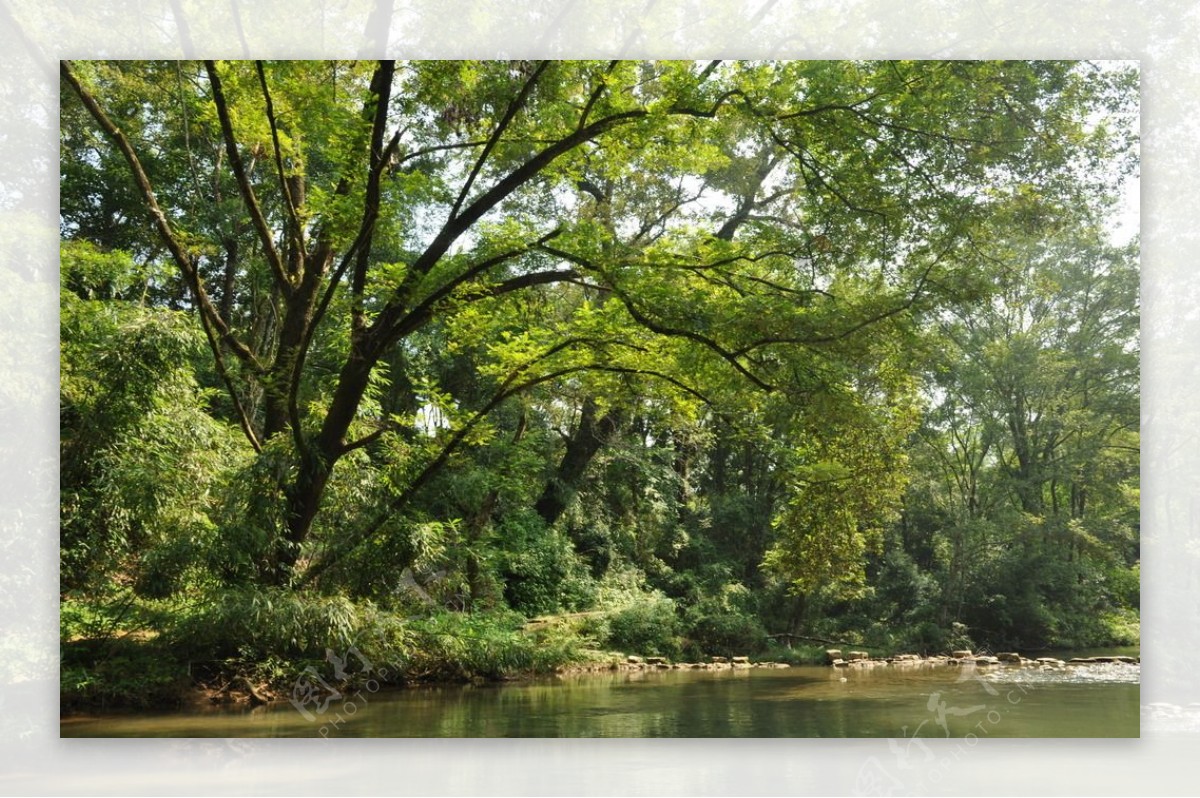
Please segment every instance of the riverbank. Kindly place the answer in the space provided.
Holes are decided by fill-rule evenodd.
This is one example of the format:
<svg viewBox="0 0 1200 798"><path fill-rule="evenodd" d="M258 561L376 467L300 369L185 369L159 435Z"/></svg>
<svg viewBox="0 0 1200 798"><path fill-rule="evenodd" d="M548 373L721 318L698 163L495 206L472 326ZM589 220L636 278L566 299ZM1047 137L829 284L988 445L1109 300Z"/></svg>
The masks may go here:
<svg viewBox="0 0 1200 798"><path fill-rule="evenodd" d="M241 662L235 660L179 663L148 640L122 640L113 665L131 670L99 692L86 693L87 689L103 683L104 671L94 683L75 686L63 679L62 718L114 711L198 710L211 707L254 707L311 698L321 692L344 694L383 687L396 689L529 682L552 676L573 677L672 671L785 670L793 667L822 665L832 671L895 670L974 667L983 670L1006 668L1056 670L1114 663L1140 665L1140 657L1121 654L1081 657L1027 657L1015 652L1001 652L995 655L959 650L931 656L907 653L872 656L865 651L817 650L813 649L776 651L776 659L713 655L702 661L673 662L666 657L585 650L584 655L548 666L470 674L458 663L443 662L437 667L415 668L415 661L371 661L353 647L341 656L330 650L324 660Z"/></svg>
<svg viewBox="0 0 1200 798"><path fill-rule="evenodd" d="M821 666L712 668L658 667L645 662L610 671L575 673L475 684L427 683L400 689L376 684L340 685L337 696L318 691L250 708L242 704L209 704L177 710L94 713L63 719L60 728L63 737L548 737L872 737L981 735L980 722L991 737L1125 737L1138 735L1140 666L1117 663L1057 668L967 666L969 675L954 665L840 668ZM928 701L935 692L944 707L963 711L938 715Z"/></svg>
<svg viewBox="0 0 1200 798"><path fill-rule="evenodd" d="M675 611L668 605L634 604L613 609L529 618L507 609L471 613L440 611L406 615L343 598L258 591L230 592L188 600L155 601L129 598L103 606L74 601L63 601L60 705L62 714L127 710L166 710L203 705L264 705L312 694L314 689L353 689L366 682L397 687L426 684L489 684L534 679L542 676L647 670L732 670L744 667L779 668L832 663L827 646L802 644L792 635L785 641L747 635L717 636L706 645L687 628L670 626ZM931 664L935 659L897 649L859 645L845 650L851 668L915 658Z"/></svg>
<svg viewBox="0 0 1200 798"><path fill-rule="evenodd" d="M346 693L369 682L395 688L441 685L494 684L534 680L542 677L673 670L785 669L797 665L818 665L824 660L821 648L776 649L761 658L710 656L701 661L676 662L660 656L596 650L583 647L542 648L543 659L521 663L521 657L505 656L478 638L456 641L470 646L442 646L440 651L406 649L391 656L374 649L369 655L352 646L340 652L328 648L326 658L292 658L184 660L157 640L128 636L107 640L76 640L64 645L60 708L62 717L100 712L189 709L211 706L256 706L284 701L315 686ZM467 654L470 648L491 650L491 663ZM530 648L545 638L534 633L526 642ZM461 656L447 657L447 648L455 648Z"/></svg>

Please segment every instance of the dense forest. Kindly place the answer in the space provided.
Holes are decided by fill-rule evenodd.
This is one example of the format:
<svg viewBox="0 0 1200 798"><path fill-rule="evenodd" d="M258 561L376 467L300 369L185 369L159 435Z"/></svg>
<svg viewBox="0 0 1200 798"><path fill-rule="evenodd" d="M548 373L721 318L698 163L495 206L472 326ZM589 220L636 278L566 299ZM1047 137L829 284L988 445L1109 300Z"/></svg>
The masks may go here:
<svg viewBox="0 0 1200 798"><path fill-rule="evenodd" d="M604 660L612 651L682 658L735 654L801 660L826 640L882 650L1021 649L1138 643L1139 630L1138 241L1112 234L1123 182L1137 175L1137 73L1120 65L1079 62L563 62L170 62L61 63L61 578L64 705L164 703L187 685L245 675L255 684L284 686L328 648L397 664L397 680L491 677Z"/></svg>

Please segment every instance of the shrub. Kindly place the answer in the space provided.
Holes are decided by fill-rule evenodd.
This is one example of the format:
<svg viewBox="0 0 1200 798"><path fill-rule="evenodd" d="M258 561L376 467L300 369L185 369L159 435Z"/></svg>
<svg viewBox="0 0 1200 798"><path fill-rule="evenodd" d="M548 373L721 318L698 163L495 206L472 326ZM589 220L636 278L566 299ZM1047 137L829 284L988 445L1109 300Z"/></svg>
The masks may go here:
<svg viewBox="0 0 1200 798"><path fill-rule="evenodd" d="M918 624L906 633L904 648L910 648L920 653L925 654L944 652L954 648L949 644L950 632L931 621L926 621Z"/></svg>
<svg viewBox="0 0 1200 798"><path fill-rule="evenodd" d="M566 610L577 610L591 605L596 597L596 584L586 565L576 553L570 540L558 531L544 528L539 519L519 519L510 522L504 533L508 549L502 557L501 574L504 580L504 597L508 605L527 616L534 616Z"/></svg>
<svg viewBox="0 0 1200 798"><path fill-rule="evenodd" d="M581 640L569 628L549 625L535 632L524 631L525 619L518 613L510 611L469 613L444 612L411 622L412 651L402 664L408 679L452 679L497 678L520 672L545 673L585 657Z"/></svg>
<svg viewBox="0 0 1200 798"><path fill-rule="evenodd" d="M755 616L713 606L711 602L704 602L689 609L686 616L686 636L700 654L730 656L755 654L766 648L766 632L760 620Z"/></svg>
<svg viewBox="0 0 1200 798"><path fill-rule="evenodd" d="M681 642L678 637L679 625L673 601L661 596L653 596L614 613L609 618L609 631L608 645L616 649L640 654L677 657L681 650Z"/></svg>
<svg viewBox="0 0 1200 798"><path fill-rule="evenodd" d="M1125 609L1111 612L1102 616L1102 620L1107 629L1107 638L1103 643L1121 646L1133 646L1140 645L1140 618L1136 610Z"/></svg>
<svg viewBox="0 0 1200 798"><path fill-rule="evenodd" d="M233 658L258 661L271 657L292 658L322 658L328 648L339 653L354 645L369 658L393 660L404 655L408 645L407 632L398 618L379 611L371 602L354 602L343 596L308 595L279 589L232 589L219 592L187 607L167 631L166 638L182 655L198 660Z"/></svg>
<svg viewBox="0 0 1200 798"><path fill-rule="evenodd" d="M98 645L93 641L79 641L63 644L60 682L61 710L124 708L139 709L177 706L185 688L190 684L186 667L161 646L126 638L116 638Z"/></svg>

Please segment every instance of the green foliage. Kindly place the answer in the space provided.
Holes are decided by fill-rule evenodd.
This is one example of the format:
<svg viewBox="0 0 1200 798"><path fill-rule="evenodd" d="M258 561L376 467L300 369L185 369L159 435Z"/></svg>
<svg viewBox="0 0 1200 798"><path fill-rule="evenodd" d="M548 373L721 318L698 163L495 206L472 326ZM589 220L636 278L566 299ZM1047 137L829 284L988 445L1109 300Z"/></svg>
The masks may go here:
<svg viewBox="0 0 1200 798"><path fill-rule="evenodd" d="M112 589L92 596L77 591L64 595L60 608L60 689L64 711L124 708L158 708L175 706L190 683L185 665L170 646L158 639L158 629L171 610L159 602L145 600L129 589Z"/></svg>
<svg viewBox="0 0 1200 798"><path fill-rule="evenodd" d="M938 397L926 418L913 454L919 481L907 495L907 547L922 558L922 574L937 581L939 597L920 600L929 611L920 616L945 629L950 621L964 622L978 641L1011 648L1103 644L1115 638L1099 618L1136 609L1137 515L1137 332L1136 265L1132 248L1109 245L1084 213L1076 228L1056 223L1032 233L1028 219L995 235L996 249L1011 265L992 304L960 310L959 319L942 325L930 378Z"/></svg>
<svg viewBox="0 0 1200 798"><path fill-rule="evenodd" d="M420 575L419 582L435 601L449 605L462 602L465 586L463 568L473 553L460 519L455 517L438 520L428 510L412 515L384 510L391 496L386 477L374 472L377 464L364 454L353 456L363 467L334 477L340 484L331 488L329 513L324 515L306 550L318 556L333 551L343 551L345 555L321 579L327 589L344 589L354 596L368 598L388 607L409 588L412 574ZM346 537L360 531L364 517L376 519L377 529L358 546L344 548Z"/></svg>
<svg viewBox="0 0 1200 798"><path fill-rule="evenodd" d="M759 654L766 646L766 631L760 619L754 614L733 611L722 607L714 602L703 602L688 608L684 615L684 635L691 648L700 655L742 656Z"/></svg>
<svg viewBox="0 0 1200 798"><path fill-rule="evenodd" d="M1140 562L1128 568L1112 568L1105 573L1106 585L1108 593L1115 606L1136 610L1140 605Z"/></svg>
<svg viewBox="0 0 1200 798"><path fill-rule="evenodd" d="M504 584L504 597L509 606L528 616L584 609L591 606L596 596L595 582L569 540L557 530L547 529L536 519L511 519L498 531L502 553L499 572Z"/></svg>
<svg viewBox="0 0 1200 798"><path fill-rule="evenodd" d="M83 301L106 301L145 302L156 281L163 278L162 270L153 265L136 263L128 253L118 250L106 252L87 240L67 240L62 242L60 253L60 283L62 290Z"/></svg>
<svg viewBox="0 0 1200 798"><path fill-rule="evenodd" d="M1140 645L1140 615L1136 610L1129 608L1122 608L1100 616L1105 628L1102 633L1087 639L1087 645L1096 645L1135 646Z"/></svg>
<svg viewBox="0 0 1200 798"><path fill-rule="evenodd" d="M343 596L310 595L281 589L227 589L192 598L172 619L163 636L180 656L205 661L231 659L254 662L273 656L287 658L322 658L327 648L339 653L354 645L367 656L386 661L404 655L408 645L408 633L400 619L380 611L371 602L353 602Z"/></svg>
<svg viewBox="0 0 1200 798"><path fill-rule="evenodd" d="M60 677L60 693L62 697L62 711L106 709L159 709L177 706L185 689L191 682L185 666L167 648L126 640L112 641L100 658L80 644L64 645Z"/></svg>
<svg viewBox="0 0 1200 798"><path fill-rule="evenodd" d="M790 647L783 644L772 642L758 657L763 661L783 663L795 666L800 665L824 665L827 661L825 654L827 646L808 644L794 644Z"/></svg>
<svg viewBox="0 0 1200 798"><path fill-rule="evenodd" d="M127 590L111 590L108 595L89 596L78 592L65 593L60 602L60 640L65 643L79 640L96 641L106 641L143 627L145 620L143 608L134 594Z"/></svg>
<svg viewBox="0 0 1200 798"><path fill-rule="evenodd" d="M379 660L405 659L415 677L477 678L548 669L588 654L591 642L646 655L783 653L767 634L804 633L883 647L1016 646L1128 640L1137 634L1139 520L1136 243L1114 246L1104 233L1119 171L1135 168L1135 74L1065 61L852 61L66 62L62 103L62 538L65 640L149 629L186 657L257 663L267 672L353 644ZM526 617L577 614L530 627Z"/></svg>
<svg viewBox="0 0 1200 798"><path fill-rule="evenodd" d="M866 585L866 554L881 550L886 525L895 518L907 477L904 444L916 421L908 385L889 391L888 406L877 408L861 405L853 394L844 395L836 406L826 406L812 423L822 429L806 430L805 443L790 454L791 496L774 521L778 538L764 558L763 567L790 580L798 593L826 591L849 597L861 594Z"/></svg>
<svg viewBox="0 0 1200 798"><path fill-rule="evenodd" d="M185 572L195 563L189 553L212 534L213 516L231 466L238 462L236 432L210 414L212 393L199 387L194 364L202 352L200 338L185 314L111 298L82 299L64 289L61 308L62 512L63 577L65 586L81 586L116 568L123 568L148 594L165 595L178 587ZM85 245L65 245L61 256L70 281L85 295L122 293L121 285L135 269L128 257L116 252L105 256ZM145 573L140 572L139 558L148 564Z"/></svg>
<svg viewBox="0 0 1200 798"><path fill-rule="evenodd" d="M412 654L402 662L406 675L410 680L495 678L518 673L549 673L558 667L585 659L584 641L567 627L549 625L537 632L524 631L525 618L519 613L510 610L486 613L441 613L412 621L408 627L412 636Z"/></svg>
<svg viewBox="0 0 1200 798"><path fill-rule="evenodd" d="M681 625L677 616L675 603L663 596L650 596L613 613L609 616L609 636L606 642L608 647L620 651L677 658L681 652Z"/></svg>

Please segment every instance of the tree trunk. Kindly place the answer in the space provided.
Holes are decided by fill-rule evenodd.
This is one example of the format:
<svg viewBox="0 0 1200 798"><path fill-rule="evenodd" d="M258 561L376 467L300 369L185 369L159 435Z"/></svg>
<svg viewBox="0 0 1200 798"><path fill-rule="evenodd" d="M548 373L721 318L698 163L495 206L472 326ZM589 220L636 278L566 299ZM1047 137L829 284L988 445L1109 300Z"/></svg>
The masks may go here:
<svg viewBox="0 0 1200 798"><path fill-rule="evenodd" d="M302 462L295 479L286 489L286 503L287 519L283 538L278 541L274 563L274 573L267 575L269 581L277 585L285 585L290 582L304 542L307 538L322 502L323 495L331 472L332 462L327 466L317 457Z"/></svg>
<svg viewBox="0 0 1200 798"><path fill-rule="evenodd" d="M615 434L624 421L624 411L616 407L599 419L595 401L589 398L584 402L576 434L568 441L566 450L553 477L549 480L535 506L536 511L548 525L554 524L561 516L576 494L589 464L609 438Z"/></svg>
<svg viewBox="0 0 1200 798"><path fill-rule="evenodd" d="M279 542L276 558L276 573L272 576L277 583L284 584L291 578L303 544L308 537L321 505L330 474L345 450L346 436L369 382L369 377L375 361L363 338L352 343L350 353L340 375L336 390L320 432L301 455L296 477L285 489L287 516L284 536Z"/></svg>

